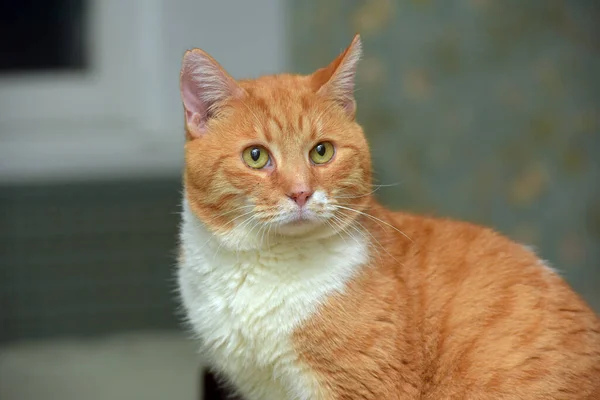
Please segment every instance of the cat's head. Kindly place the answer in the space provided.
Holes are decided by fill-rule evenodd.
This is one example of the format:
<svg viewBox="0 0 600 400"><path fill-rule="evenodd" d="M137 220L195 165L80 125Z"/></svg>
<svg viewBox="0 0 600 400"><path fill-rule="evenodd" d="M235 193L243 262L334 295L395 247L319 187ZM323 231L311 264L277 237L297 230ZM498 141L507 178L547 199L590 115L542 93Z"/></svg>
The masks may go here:
<svg viewBox="0 0 600 400"><path fill-rule="evenodd" d="M355 122L354 76L362 48L358 34L349 47L329 65L307 76L286 74L236 81L209 55L198 49L187 51L184 57L180 83L186 122L185 169L184 185L188 207L210 230L229 244L240 247L257 246L277 238L310 236L325 237L348 229L370 200L371 184L371 163L369 149L361 127Z"/></svg>

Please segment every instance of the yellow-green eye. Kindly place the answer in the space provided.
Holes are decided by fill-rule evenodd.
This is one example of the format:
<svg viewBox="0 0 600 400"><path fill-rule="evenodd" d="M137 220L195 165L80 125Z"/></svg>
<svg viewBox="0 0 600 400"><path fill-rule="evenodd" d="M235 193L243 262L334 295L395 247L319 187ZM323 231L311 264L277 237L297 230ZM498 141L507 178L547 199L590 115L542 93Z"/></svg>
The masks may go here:
<svg viewBox="0 0 600 400"><path fill-rule="evenodd" d="M318 144L310 151L309 155L311 160L316 164L323 164L329 162L332 158L334 154L334 146L329 142L323 142Z"/></svg>
<svg viewBox="0 0 600 400"><path fill-rule="evenodd" d="M260 169L264 167L268 164L270 158L268 152L264 147L260 146L253 146L245 149L243 152L242 156L245 163L252 168L256 169Z"/></svg>

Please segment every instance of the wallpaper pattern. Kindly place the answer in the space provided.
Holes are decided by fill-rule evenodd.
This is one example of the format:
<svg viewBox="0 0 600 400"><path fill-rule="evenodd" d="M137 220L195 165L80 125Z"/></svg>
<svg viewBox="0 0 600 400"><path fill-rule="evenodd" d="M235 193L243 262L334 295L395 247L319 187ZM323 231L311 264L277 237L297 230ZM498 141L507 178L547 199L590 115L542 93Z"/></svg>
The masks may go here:
<svg viewBox="0 0 600 400"><path fill-rule="evenodd" d="M355 31L361 33L365 50L357 80L358 119L364 127L372 148L378 184L398 184L378 190L380 200L391 207L464 219L489 225L523 243L537 247L539 254L564 275L596 308L600 310L600 88L600 1L519 0L394 1L388 0L291 0L291 57L296 71L306 73L327 63L350 42Z"/></svg>

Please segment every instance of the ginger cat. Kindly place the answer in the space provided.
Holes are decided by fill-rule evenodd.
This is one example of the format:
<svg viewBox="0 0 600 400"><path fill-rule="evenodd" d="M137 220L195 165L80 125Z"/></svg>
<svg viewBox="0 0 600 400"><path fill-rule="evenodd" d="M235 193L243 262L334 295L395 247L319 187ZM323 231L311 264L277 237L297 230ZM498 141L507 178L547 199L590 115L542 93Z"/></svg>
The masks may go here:
<svg viewBox="0 0 600 400"><path fill-rule="evenodd" d="M600 399L600 323L598 317L564 281L528 249L487 228L452 220L428 218L387 210L374 200L369 148L362 130L355 120L354 77L362 49L358 34L348 48L329 65L308 76L286 74L236 81L202 49L185 52L181 74L181 91L185 112L186 130L183 215L179 272L180 294L192 329L199 338L206 362L246 400L318 399L532 399Z"/></svg>

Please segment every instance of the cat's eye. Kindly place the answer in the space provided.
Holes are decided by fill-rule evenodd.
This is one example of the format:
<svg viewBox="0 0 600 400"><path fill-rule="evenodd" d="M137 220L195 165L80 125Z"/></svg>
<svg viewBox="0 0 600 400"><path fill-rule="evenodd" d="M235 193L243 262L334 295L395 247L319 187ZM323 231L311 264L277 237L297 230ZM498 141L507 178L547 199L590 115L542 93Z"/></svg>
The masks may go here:
<svg viewBox="0 0 600 400"><path fill-rule="evenodd" d="M242 157L245 163L252 168L257 169L261 169L268 165L270 158L268 151L264 147L260 146L252 146L245 149L242 154Z"/></svg>
<svg viewBox="0 0 600 400"><path fill-rule="evenodd" d="M329 142L321 142L312 149L309 154L311 160L316 164L324 164L330 161L334 154L334 146Z"/></svg>

